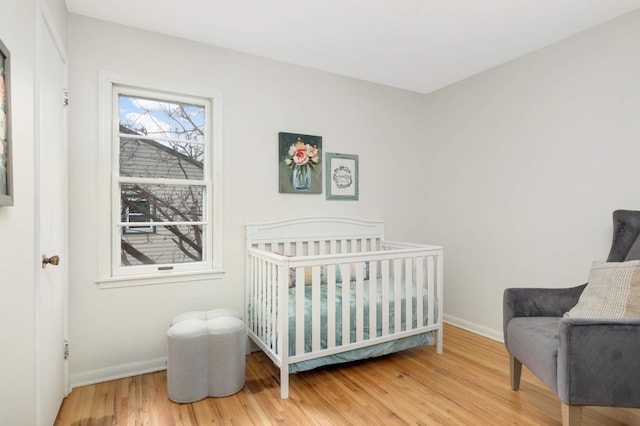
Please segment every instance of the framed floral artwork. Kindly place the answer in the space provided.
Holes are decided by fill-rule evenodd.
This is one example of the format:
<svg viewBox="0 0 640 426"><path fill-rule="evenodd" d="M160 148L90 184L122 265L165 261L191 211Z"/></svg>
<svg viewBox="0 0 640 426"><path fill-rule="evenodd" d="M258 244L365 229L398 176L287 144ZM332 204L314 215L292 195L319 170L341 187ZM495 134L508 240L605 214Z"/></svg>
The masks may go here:
<svg viewBox="0 0 640 426"><path fill-rule="evenodd" d="M0 206L13 206L12 168L11 151L11 114L10 91L10 53L4 44L0 39Z"/></svg>
<svg viewBox="0 0 640 426"><path fill-rule="evenodd" d="M321 165L322 147L322 137L295 133L291 133L279 132L279 193L286 193L313 194L318 194L322 193L322 169Z"/></svg>
<svg viewBox="0 0 640 426"><path fill-rule="evenodd" d="M358 156L345 154L333 153L326 153L326 185L327 189L326 196L326 200L358 200L359 195L358 172Z"/></svg>

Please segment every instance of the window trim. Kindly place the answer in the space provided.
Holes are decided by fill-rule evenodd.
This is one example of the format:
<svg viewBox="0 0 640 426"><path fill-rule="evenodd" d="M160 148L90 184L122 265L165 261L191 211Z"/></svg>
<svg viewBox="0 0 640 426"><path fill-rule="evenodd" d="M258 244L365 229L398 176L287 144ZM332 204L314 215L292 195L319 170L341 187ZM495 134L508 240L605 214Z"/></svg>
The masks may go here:
<svg viewBox="0 0 640 426"><path fill-rule="evenodd" d="M204 238L205 243L202 248L202 260L194 262L178 263L163 263L123 266L120 261L121 255L121 245L116 242L116 238L123 238L120 230L121 222L120 207L121 191L120 185L127 183L137 183L155 185L186 186L196 185L203 188L205 194L212 194L211 179L212 121L211 116L213 106L210 98L179 93L169 92L165 89L157 90L144 87L121 84L113 84L112 89L112 117L111 121L112 131L111 135L112 151L112 217L110 225L112 232L112 276L116 277L125 276L143 276L163 274L169 272L176 273L209 270L213 269L212 246L212 237ZM119 120L119 99L121 95L131 97L197 105L204 108L204 127L205 133L202 141L190 143L202 145L205 149L203 174L202 179L182 179L137 177L121 176L120 171L120 144L122 137ZM212 206L212 197L207 195L202 213L202 222L175 223L171 222L154 223L158 226L175 224L185 226L203 224L204 235L211 235L209 222ZM173 138L142 137L142 139L159 140L178 140Z"/></svg>
<svg viewBox="0 0 640 426"><path fill-rule="evenodd" d="M99 147L98 151L99 177L98 187L99 225L99 259L97 284L102 288L121 287L135 285L162 284L172 282L182 282L215 278L220 278L224 272L222 264L223 231L222 222L222 96L215 91L173 82L138 76L124 75L102 70L99 75ZM208 217L210 241L209 245L210 257L209 261L170 271L151 270L144 273L122 273L122 267L116 269L114 259L120 252L119 243L112 244L113 237L113 214L120 218L119 206L114 206L111 201L115 191L119 193L119 188L114 187L114 172L118 151L114 141L118 138L114 133L113 119L118 117L117 110L118 106L114 104L114 86L126 86L138 89L167 94L168 98L185 96L206 99L210 102L211 110L207 117L211 131L210 136L208 175L209 183L205 189L211 193L209 198L211 218Z"/></svg>

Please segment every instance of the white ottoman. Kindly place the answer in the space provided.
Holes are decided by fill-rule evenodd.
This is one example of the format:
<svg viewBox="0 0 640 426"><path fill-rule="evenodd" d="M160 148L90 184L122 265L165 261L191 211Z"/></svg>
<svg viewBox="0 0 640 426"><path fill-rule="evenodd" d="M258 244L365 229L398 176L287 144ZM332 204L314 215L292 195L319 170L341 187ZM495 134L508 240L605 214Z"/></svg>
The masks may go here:
<svg viewBox="0 0 640 426"><path fill-rule="evenodd" d="M244 387L245 380L246 335L243 321L235 316L238 312L226 310L194 311L178 315L167 332L168 338L167 382L168 396L172 401L180 403L194 402L210 396L220 397L230 395L239 391Z"/></svg>
<svg viewBox="0 0 640 426"><path fill-rule="evenodd" d="M246 338L245 326L242 320L232 317L218 317L208 321L209 367L208 372L209 396L220 397L231 395L239 391L244 387L246 367Z"/></svg>
<svg viewBox="0 0 640 426"><path fill-rule="evenodd" d="M209 343L207 321L188 319L173 325L167 332L168 340L167 381L168 395L171 400L180 403L186 403L200 400L208 396L208 380L207 376Z"/></svg>
<svg viewBox="0 0 640 426"><path fill-rule="evenodd" d="M189 319L209 320L211 319L221 317L232 317L242 319L242 314L238 311L233 309L221 308L211 310L207 311L190 311L179 314L175 316L172 320L170 324L172 326L177 323Z"/></svg>

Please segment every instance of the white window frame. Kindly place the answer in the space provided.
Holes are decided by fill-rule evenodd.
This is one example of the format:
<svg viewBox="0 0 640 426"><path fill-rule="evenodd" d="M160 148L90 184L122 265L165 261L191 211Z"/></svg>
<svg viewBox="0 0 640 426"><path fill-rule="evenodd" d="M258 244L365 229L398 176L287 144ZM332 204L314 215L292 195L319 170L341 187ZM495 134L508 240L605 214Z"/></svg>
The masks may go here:
<svg viewBox="0 0 640 426"><path fill-rule="evenodd" d="M211 91L175 83L142 77L126 76L104 71L100 73L99 110L100 119L99 172L99 240L100 248L99 275L96 281L102 288L120 287L135 285L161 284L220 278L224 272L222 265L222 125L222 102L220 94ZM120 234L122 230L119 184L128 179L119 176L119 128L118 93L136 96L143 95L163 99L204 105L208 111L205 118L205 130L209 129L209 140L206 146L204 178L207 205L203 212L207 236L202 261L182 264L158 265L120 266Z"/></svg>

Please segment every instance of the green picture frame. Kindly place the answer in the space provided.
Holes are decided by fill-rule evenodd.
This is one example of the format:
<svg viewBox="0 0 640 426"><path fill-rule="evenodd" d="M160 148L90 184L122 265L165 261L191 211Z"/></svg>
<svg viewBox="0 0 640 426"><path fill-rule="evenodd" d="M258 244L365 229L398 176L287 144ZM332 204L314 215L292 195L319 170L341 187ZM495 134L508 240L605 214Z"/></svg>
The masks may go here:
<svg viewBox="0 0 640 426"><path fill-rule="evenodd" d="M337 153L326 153L326 200L342 200L353 201L359 199L359 164L358 156L354 155Z"/></svg>

